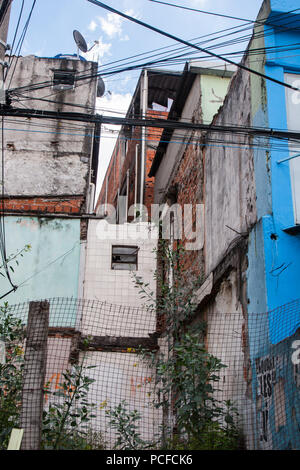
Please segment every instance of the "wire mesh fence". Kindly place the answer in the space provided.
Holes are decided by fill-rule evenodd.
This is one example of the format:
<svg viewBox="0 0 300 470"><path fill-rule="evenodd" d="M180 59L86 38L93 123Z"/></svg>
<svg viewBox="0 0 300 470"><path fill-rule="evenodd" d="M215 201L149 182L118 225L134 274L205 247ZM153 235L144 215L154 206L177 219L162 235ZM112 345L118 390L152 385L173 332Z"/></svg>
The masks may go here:
<svg viewBox="0 0 300 470"><path fill-rule="evenodd" d="M152 362L139 352L140 348L151 354L152 359L166 353L170 339L161 337L155 312L147 309L120 306L94 300L55 298L46 301L24 303L2 309L0 337L5 345L5 362L2 356L1 379L0 437L4 447L9 431L14 427L22 427L24 431L22 446L27 449L46 448L73 448L96 449L161 447L165 445L166 427L176 434L177 420L180 413L176 406L189 407L191 422L193 413L189 388L191 382L187 382L184 402L161 385L164 377L161 371L162 363ZM216 376L213 393L214 401L209 401L207 409L211 412L228 405L234 413L219 412L223 421L222 429L233 429L230 420L234 419L236 427L239 431L239 445L249 449L300 449L300 368L299 363L300 333L291 317L299 314L299 301L282 308L265 314L219 313L207 311L205 315L206 326L203 342L210 355L203 362L204 369L212 357L219 359L222 366L212 366L209 377ZM216 441L229 436L216 429L205 429L210 438L206 442L206 448L216 448ZM197 372L193 378L196 390L202 379L198 356L193 351L194 359L190 369ZM186 348L176 349L176 357L184 358L192 340ZM186 363L182 362L181 375L177 375L179 382ZM169 365L175 363L172 356ZM191 374L185 376L190 381Z"/></svg>

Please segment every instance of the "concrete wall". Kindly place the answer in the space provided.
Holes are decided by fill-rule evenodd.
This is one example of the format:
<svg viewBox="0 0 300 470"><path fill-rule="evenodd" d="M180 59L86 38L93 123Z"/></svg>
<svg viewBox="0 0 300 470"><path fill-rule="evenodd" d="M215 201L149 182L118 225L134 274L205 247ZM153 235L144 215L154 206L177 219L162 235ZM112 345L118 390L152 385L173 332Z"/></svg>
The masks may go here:
<svg viewBox="0 0 300 470"><path fill-rule="evenodd" d="M108 443L108 449L112 449L116 439L116 431L109 426L109 419L105 412L111 408L113 409L125 399L128 412L136 410L140 413L141 419L136 423L142 439L150 441L159 434L162 421L162 413L160 409L155 409L151 402L155 399L153 370L150 369L148 365L141 360L140 356L133 353L126 353L95 352L86 354L85 361L86 366L94 366L94 368L87 371L88 376L97 380L90 387L89 397L90 401L96 403L95 413L96 415L92 422L93 428L101 432L104 438Z"/></svg>
<svg viewBox="0 0 300 470"><path fill-rule="evenodd" d="M218 110L222 103L227 91L230 79L226 77L223 78L219 76L207 75L203 71L203 74L199 73L194 82L184 105L180 118L181 121L190 121L195 118L196 122L210 123L213 117ZM155 175L154 203L159 203L163 201L168 187L172 184L172 180L176 174L182 158L187 150L187 146L192 144L188 142L196 138L191 132L183 130L176 130L172 136L172 141L168 146L165 154Z"/></svg>
<svg viewBox="0 0 300 470"><path fill-rule="evenodd" d="M207 276L219 264L231 244L238 234L247 233L252 224L256 221L256 201L253 160L252 152L249 148L249 140L243 136L213 133L212 135L208 134L207 139L209 143L209 139L225 141L224 143L208 145L205 150L205 176L204 182L205 192L204 196L205 208L205 267ZM238 71L233 79L223 106L214 120L213 124L222 126L234 122L241 126L250 124L251 114L251 107L249 83L249 74Z"/></svg>
<svg viewBox="0 0 300 470"><path fill-rule="evenodd" d="M251 402L247 396L248 389L247 382L245 378L245 370L246 363L244 354L245 350L244 336L245 322L243 314L243 309L240 299L238 275L236 271L232 270L221 284L215 297L202 312L203 317L207 323L207 346L209 353L221 360L222 364L227 366L220 371L220 380L216 386L218 390L213 396L221 401L230 400L237 409L239 414L237 422L245 437L248 447L251 447L252 442L251 409Z"/></svg>
<svg viewBox="0 0 300 470"><path fill-rule="evenodd" d="M54 120L40 120L29 118L6 118L4 122L5 174L5 184L4 191L6 195L15 196L37 196L86 195L90 180L91 155L93 139L93 125ZM89 114L93 113L96 95L96 79L89 79L80 83L80 87L61 91L53 90L52 85L53 71L58 70L74 71L75 76L94 72L95 63L76 60L67 60L27 56L18 58L16 69L11 81L10 89L46 82L46 87L35 91L29 90L16 91L17 95L12 95L12 107L20 107L22 102L29 108L53 111L77 111ZM6 83L10 83L13 66L8 75ZM77 104L88 108L74 108L73 104Z"/></svg>

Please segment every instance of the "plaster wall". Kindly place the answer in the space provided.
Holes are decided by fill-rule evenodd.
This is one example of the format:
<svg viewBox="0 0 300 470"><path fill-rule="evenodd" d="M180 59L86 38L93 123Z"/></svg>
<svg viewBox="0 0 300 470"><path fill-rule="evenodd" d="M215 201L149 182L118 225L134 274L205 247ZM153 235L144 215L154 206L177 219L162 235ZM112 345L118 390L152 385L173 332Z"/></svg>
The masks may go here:
<svg viewBox="0 0 300 470"><path fill-rule="evenodd" d="M7 296L5 300L11 305L23 302L55 297L77 297L78 287L80 249L80 219L58 219L5 216L6 247L8 256L12 255L23 249L26 244L31 246L30 251L23 253L23 257L18 256L15 262L10 263L14 270L10 275L15 285L20 286L16 291ZM7 279L1 276L0 281L0 289L3 294L11 289Z"/></svg>
<svg viewBox="0 0 300 470"><path fill-rule="evenodd" d="M186 101L180 118L181 122L190 121L193 119L197 122L210 123L213 117L221 105L226 94L230 80L229 78L210 75L200 74L196 77ZM159 203L163 201L165 194L166 188L168 188L175 174L179 164L186 149L192 134L188 131L179 130L175 130L172 136L172 141L168 146L165 154L155 175L154 203Z"/></svg>
<svg viewBox="0 0 300 470"><path fill-rule="evenodd" d="M205 154L205 247L206 273L208 275L216 267L224 256L238 234L245 233L256 220L256 201L253 160L252 152L249 148L249 142L246 137L237 135L227 135L214 133L211 137L208 133L208 138L224 140L224 145L218 144L206 147ZM214 124L222 126L234 122L241 126L250 124L251 112L251 106L249 86L249 74L238 71L232 80L231 85L223 106L214 120Z"/></svg>
<svg viewBox="0 0 300 470"><path fill-rule="evenodd" d="M90 165L90 160L93 138L93 124L76 124L65 121L27 118L8 118L4 120L5 176L5 195L64 195L84 194L89 183ZM93 113L96 95L96 80L92 79L82 82L80 87L62 91L52 90L52 80L54 70L62 70L73 71L76 76L87 72L92 73L95 64L76 60L41 58L33 56L27 56L18 58L16 69L11 81L10 88L15 89L33 84L46 82L45 87L35 91L16 90L17 95L13 95L12 107L20 107L19 100L23 100L28 108L53 111L74 111L72 104L87 107L87 114ZM10 84L10 71L6 82ZM77 111L86 112L77 107Z"/></svg>

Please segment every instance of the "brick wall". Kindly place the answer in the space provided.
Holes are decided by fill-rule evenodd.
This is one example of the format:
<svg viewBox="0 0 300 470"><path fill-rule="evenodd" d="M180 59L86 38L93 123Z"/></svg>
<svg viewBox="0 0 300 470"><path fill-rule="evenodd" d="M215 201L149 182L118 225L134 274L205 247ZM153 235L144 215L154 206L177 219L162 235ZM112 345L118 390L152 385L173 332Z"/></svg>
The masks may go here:
<svg viewBox="0 0 300 470"><path fill-rule="evenodd" d="M193 205L192 216L189 226L194 233L196 229L196 205L203 203L204 176L203 165L204 155L199 145L193 145L188 143L178 166L170 183L169 188L175 190L176 196L176 203L182 207L182 212L184 216L184 205ZM186 273L186 277L190 279L194 279L204 275L204 255L203 250L186 251L183 260L183 268ZM184 248L187 243L194 242L189 237L187 227L183 227L183 232L181 241ZM189 141L194 141L196 136L192 135Z"/></svg>
<svg viewBox="0 0 300 470"><path fill-rule="evenodd" d="M23 197L14 198L14 197L5 199L2 208L7 212L23 213L26 212L41 213L45 213L80 214L81 210L84 200L83 196L66 197L66 198L60 196L60 197L49 198L45 197L33 197L29 198Z"/></svg>
<svg viewBox="0 0 300 470"><path fill-rule="evenodd" d="M122 133L119 137L113 152L99 196L96 211L98 213L100 205L106 204L106 181L107 183L107 203L116 206L118 190L122 189L126 183L127 173L129 169L129 190L128 207L134 204L135 198L135 183L136 171L138 176L137 181L138 185L137 194L137 201L139 204L140 198L140 172L141 150L141 144L142 132L140 127L134 127L132 131L131 138L127 140L127 152L124 156L124 136ZM150 178L148 175L155 155L156 147L159 143L163 129L149 127L147 130L145 173L144 202L150 215L151 205L154 201L154 178ZM147 117L161 119L167 119L169 113L160 111L148 110ZM138 169L135 164L136 148L137 143L139 145L138 162Z"/></svg>

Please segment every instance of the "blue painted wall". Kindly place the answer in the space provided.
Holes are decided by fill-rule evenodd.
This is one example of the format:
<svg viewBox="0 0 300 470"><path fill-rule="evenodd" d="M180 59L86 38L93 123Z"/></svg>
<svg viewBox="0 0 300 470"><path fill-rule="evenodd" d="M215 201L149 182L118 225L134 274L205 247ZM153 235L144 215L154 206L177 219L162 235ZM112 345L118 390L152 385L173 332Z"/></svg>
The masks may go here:
<svg viewBox="0 0 300 470"><path fill-rule="evenodd" d="M280 141L282 151L271 151L272 216L264 214L264 231L267 301L268 311L300 297L300 234L290 234L285 230L295 226L289 162L278 164L278 161L289 156L289 145ZM273 29L274 35L265 34L265 47L280 46L286 46L300 42L300 31L284 30L284 24L289 28L300 28L300 17L299 10L296 14L282 16L282 14L298 8L299 4L297 0L290 0L285 2L271 1L272 11L269 22L278 22L281 27ZM267 99L268 127L288 130L286 107L286 88L276 84L266 79ZM300 73L300 57L294 52L279 52L275 54L267 53L265 73L284 82L284 72Z"/></svg>
<svg viewBox="0 0 300 470"><path fill-rule="evenodd" d="M299 339L299 331L295 332L300 325L300 309L296 306L291 312L289 306L278 316L256 313L271 311L300 297L300 232L289 230L295 226L289 162L278 164L278 161L288 157L290 153L288 143L272 141L270 151L258 150L254 152L254 164L257 200L258 222L250 234L248 256L247 287L249 307L249 341L252 370L252 390L256 413L255 412L256 425L254 430L257 448L300 449L300 403L299 368L296 370L291 360L293 340ZM275 29L265 25L265 47L286 46L300 42L300 11L287 15L289 11L299 8L299 0L270 0L271 10L269 22L279 24ZM252 125L288 130L286 107L286 88L265 79L266 102L261 101L260 105L253 104ZM299 73L300 79L300 58L295 51L272 54L270 49L266 56L266 64L263 73L284 82L284 72ZM274 365L263 373L259 373L259 363L264 360ZM281 386L283 409L276 409L276 394ZM270 382L269 395L264 396L260 386L265 380ZM253 100L260 96L261 90L252 90ZM284 30L284 24L289 28L296 27L298 31ZM252 86L261 86L261 82L252 80ZM278 426L278 418L281 414L284 424Z"/></svg>
<svg viewBox="0 0 300 470"><path fill-rule="evenodd" d="M14 271L10 274L15 285L20 286L16 291L4 299L11 305L23 302L58 297L69 297L78 298L78 284L80 260L80 220L76 219L24 217L9 217L5 217L5 227L7 247L7 256L23 249L26 244L32 245L30 251L17 258L19 265L13 264ZM0 293L2 294L10 290L10 284L1 276L0 281ZM73 323L71 318L64 318L64 325ZM53 322L56 317L52 315Z"/></svg>

